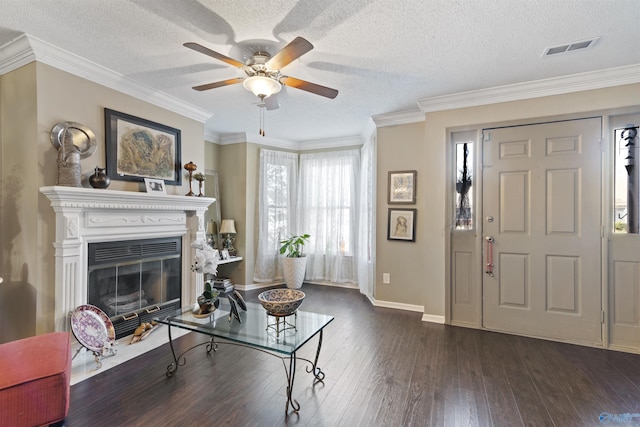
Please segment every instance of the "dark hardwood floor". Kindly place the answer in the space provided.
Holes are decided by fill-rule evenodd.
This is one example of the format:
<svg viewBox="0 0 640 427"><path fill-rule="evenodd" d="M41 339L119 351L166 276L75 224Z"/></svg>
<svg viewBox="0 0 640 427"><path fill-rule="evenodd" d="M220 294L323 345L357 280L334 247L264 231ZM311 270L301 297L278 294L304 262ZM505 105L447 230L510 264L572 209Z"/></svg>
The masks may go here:
<svg viewBox="0 0 640 427"><path fill-rule="evenodd" d="M358 291L304 284L303 290L307 295L301 309L334 315L335 319L326 329L319 363L326 375L324 383L313 386L312 377L304 371L306 365L298 364L294 393L301 406L300 413L285 417L285 374L282 361L266 354L241 347L221 345L215 355L207 356L203 346L187 354L187 362L172 379L165 376L166 367L172 361L168 344L71 387L71 401L66 426L360 426L600 426L600 414L609 413L608 425L640 425L640 355L636 355L489 332L422 322L420 313L373 307ZM191 333L175 341L183 349L207 339L202 335ZM303 356L313 359L317 342L315 338L303 348ZM248 292L245 299L257 301L257 292Z"/></svg>

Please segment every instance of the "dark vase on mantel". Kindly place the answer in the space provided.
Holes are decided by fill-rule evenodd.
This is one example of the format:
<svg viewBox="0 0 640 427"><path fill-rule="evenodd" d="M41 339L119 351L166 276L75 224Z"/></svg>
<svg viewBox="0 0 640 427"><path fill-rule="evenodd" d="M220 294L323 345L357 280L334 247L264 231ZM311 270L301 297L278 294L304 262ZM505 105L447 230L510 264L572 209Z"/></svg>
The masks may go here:
<svg viewBox="0 0 640 427"><path fill-rule="evenodd" d="M96 166L94 174L89 177L89 182L92 187L98 189L106 189L110 184L110 179L106 173L106 168L100 168Z"/></svg>

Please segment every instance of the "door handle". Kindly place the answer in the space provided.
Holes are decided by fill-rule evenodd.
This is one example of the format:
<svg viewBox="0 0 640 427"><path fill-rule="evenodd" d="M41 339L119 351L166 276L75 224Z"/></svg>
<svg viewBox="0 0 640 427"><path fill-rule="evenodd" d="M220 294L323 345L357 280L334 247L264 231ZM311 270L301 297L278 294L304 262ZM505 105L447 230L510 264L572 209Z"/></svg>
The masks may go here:
<svg viewBox="0 0 640 427"><path fill-rule="evenodd" d="M486 243L486 247L485 251L486 257L485 273L490 276L494 278L493 267L494 267L493 260L493 248L495 240L492 236L486 236L485 239Z"/></svg>

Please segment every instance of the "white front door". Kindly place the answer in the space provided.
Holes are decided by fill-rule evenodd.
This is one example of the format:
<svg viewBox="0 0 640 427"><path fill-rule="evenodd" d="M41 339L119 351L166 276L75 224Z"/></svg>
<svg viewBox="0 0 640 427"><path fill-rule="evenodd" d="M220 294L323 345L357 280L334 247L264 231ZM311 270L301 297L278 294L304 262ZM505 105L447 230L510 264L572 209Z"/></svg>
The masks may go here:
<svg viewBox="0 0 640 427"><path fill-rule="evenodd" d="M601 118L585 119L485 130L483 137L483 205L484 262L493 266L484 266L493 273L483 275L483 326L489 329L531 336L601 345L601 190ZM493 244L486 241L487 237L493 237Z"/></svg>

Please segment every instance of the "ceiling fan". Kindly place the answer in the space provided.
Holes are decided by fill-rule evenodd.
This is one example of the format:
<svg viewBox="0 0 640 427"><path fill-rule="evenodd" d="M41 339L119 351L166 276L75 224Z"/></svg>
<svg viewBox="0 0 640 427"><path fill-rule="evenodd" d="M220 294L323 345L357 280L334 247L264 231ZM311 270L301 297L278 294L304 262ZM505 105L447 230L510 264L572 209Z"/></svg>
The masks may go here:
<svg viewBox="0 0 640 427"><path fill-rule="evenodd" d="M193 87L194 90L203 91L235 84L242 82L245 89L250 91L264 102L265 98L279 92L284 85L302 90L332 99L338 95L338 91L334 89L281 74L280 70L312 49L313 45L302 37L297 37L272 57L268 52L260 50L256 52L244 63L214 51L194 42L186 42L184 46L244 70L248 77L244 78L239 77Z"/></svg>

